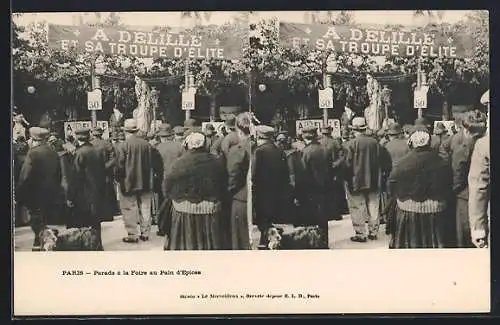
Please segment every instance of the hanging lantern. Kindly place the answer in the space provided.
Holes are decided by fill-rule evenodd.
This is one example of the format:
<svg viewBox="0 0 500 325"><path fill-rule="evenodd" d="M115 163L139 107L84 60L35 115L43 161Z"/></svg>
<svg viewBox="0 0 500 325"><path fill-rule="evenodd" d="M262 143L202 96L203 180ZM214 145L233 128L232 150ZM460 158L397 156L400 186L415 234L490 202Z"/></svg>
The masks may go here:
<svg viewBox="0 0 500 325"><path fill-rule="evenodd" d="M262 92L266 91L267 87L265 84L259 84L258 87L259 91Z"/></svg>
<svg viewBox="0 0 500 325"><path fill-rule="evenodd" d="M29 94L34 94L36 90L37 89L33 86L29 86L28 85L27 90Z"/></svg>

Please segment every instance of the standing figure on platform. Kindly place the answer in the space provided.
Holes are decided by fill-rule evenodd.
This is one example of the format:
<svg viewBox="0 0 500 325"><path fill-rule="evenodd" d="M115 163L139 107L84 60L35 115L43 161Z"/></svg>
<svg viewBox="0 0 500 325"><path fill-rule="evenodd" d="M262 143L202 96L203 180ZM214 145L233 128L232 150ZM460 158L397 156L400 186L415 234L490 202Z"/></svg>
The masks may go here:
<svg viewBox="0 0 500 325"><path fill-rule="evenodd" d="M121 131L121 127L123 126L124 116L119 109L115 107L114 109L113 107L113 112L110 117L109 120L110 125L111 135L120 133Z"/></svg>
<svg viewBox="0 0 500 325"><path fill-rule="evenodd" d="M379 83L372 75L368 74L366 78L367 78L367 89L368 95L370 102L369 106L365 110L364 115L368 128L376 132L383 126L383 122L385 118L382 106L382 99L381 88Z"/></svg>

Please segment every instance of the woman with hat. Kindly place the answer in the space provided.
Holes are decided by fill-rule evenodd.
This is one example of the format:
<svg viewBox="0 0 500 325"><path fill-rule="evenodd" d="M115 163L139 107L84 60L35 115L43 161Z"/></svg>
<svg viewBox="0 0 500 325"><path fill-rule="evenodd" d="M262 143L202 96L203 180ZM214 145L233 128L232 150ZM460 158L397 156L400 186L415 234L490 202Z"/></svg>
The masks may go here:
<svg viewBox="0 0 500 325"><path fill-rule="evenodd" d="M446 248L446 228L448 224L447 203L452 182L452 176L448 164L430 147L431 139L430 135L425 129L413 132L409 139L411 150L409 154L399 160L392 170L388 180L389 195L396 200L396 217L391 228L391 239L389 247L394 249L409 248Z"/></svg>
<svg viewBox="0 0 500 325"><path fill-rule="evenodd" d="M225 197L227 178L225 167L217 158L209 153L205 147L205 135L193 131L185 140L186 153L175 161L170 172L165 178L166 194L172 201L172 223L169 237L166 241L165 250L218 250L223 249L225 235L222 228L225 223L222 219L221 209L222 201Z"/></svg>
<svg viewBox="0 0 500 325"><path fill-rule="evenodd" d="M472 153L477 140L483 136L486 130L486 115L478 110L464 113L463 120L463 141L460 147L456 149L451 158L451 162L453 171L453 191L456 197L456 236L458 248L469 248L474 247L470 234L471 234L469 220L468 202L469 198L467 177L470 169Z"/></svg>

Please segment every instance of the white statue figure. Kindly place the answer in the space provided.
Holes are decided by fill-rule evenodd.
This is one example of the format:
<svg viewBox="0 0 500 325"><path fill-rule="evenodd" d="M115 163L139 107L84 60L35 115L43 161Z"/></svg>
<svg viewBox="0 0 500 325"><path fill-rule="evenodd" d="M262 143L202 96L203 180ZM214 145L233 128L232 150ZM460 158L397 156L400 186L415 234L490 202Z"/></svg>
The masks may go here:
<svg viewBox="0 0 500 325"><path fill-rule="evenodd" d="M382 128L384 119L383 107L382 100L381 87L378 81L372 76L368 74L366 78L367 78L367 91L370 103L368 107L364 111L365 118L367 122L368 128L376 132L377 131Z"/></svg>
<svg viewBox="0 0 500 325"><path fill-rule="evenodd" d="M135 89L137 98L138 106L133 112L133 116L137 121L138 129L148 134L151 123L150 100L149 98L150 94L149 88L146 82L140 78L136 76L135 79Z"/></svg>

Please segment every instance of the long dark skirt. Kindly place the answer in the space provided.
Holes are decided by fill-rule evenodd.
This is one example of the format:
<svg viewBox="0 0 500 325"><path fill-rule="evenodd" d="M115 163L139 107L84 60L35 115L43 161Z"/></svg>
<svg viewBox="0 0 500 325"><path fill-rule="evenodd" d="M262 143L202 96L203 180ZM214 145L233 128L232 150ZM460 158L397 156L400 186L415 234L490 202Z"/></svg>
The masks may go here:
<svg viewBox="0 0 500 325"><path fill-rule="evenodd" d="M114 220L114 216L118 214L120 210L117 198L117 195L114 183L109 177L106 182L105 188L104 199L105 204L103 206L103 213L101 217L103 222L109 222Z"/></svg>
<svg viewBox="0 0 500 325"><path fill-rule="evenodd" d="M233 200L232 204L231 217L231 237L232 241L231 250L247 250L251 249L249 228L247 214L247 203L242 201Z"/></svg>
<svg viewBox="0 0 500 325"><path fill-rule="evenodd" d="M471 237L469 218L468 211L468 200L460 198L457 198L456 203L456 230L457 248L473 248L475 247L472 242Z"/></svg>
<svg viewBox="0 0 500 325"><path fill-rule="evenodd" d="M219 250L223 248L222 229L222 215L220 209L212 214L191 214L177 211L172 206L172 223L170 236L168 239L167 250Z"/></svg>
<svg viewBox="0 0 500 325"><path fill-rule="evenodd" d="M170 235L172 222L172 200L165 197L164 197L159 209L158 214L158 230L162 233L167 235L168 236Z"/></svg>
<svg viewBox="0 0 500 325"><path fill-rule="evenodd" d="M389 248L396 249L400 249L409 248L413 249L422 248L445 248L446 213L442 212L438 213L425 213L427 214L404 211L397 207L395 229L394 228Z"/></svg>

